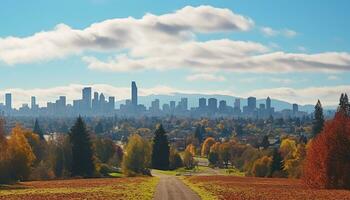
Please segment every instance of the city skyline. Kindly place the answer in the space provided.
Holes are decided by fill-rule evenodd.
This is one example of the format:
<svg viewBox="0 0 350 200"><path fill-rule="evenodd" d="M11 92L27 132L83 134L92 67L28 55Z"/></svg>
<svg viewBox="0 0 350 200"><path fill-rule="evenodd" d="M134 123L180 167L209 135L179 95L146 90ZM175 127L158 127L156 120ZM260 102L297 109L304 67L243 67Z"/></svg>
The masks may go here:
<svg viewBox="0 0 350 200"><path fill-rule="evenodd" d="M167 2L157 1L150 5L144 1L137 1L138 7L133 6L135 2L119 2L107 0L69 1L16 4L12 1L4 1L0 10L0 22L3 26L0 30L0 96L9 92L24 99L14 98L13 103L16 108L31 98L30 94L35 94L40 105L53 100L59 95L67 96L68 101L79 96L79 87L89 86L118 95L116 99L124 99L129 96L129 88L130 80L137 80L144 88L139 91L141 95L183 93L222 94L243 97L255 96L261 98L272 96L277 99L304 104L315 104L319 97L323 104L336 106L339 94L350 90L349 71L350 67L349 27L346 19L350 17L345 8L349 7L349 2L342 0L332 4L326 1L295 1L291 4L286 2L258 1L187 1ZM214 20L207 24L206 16L211 16ZM45 18L35 14L45 12ZM77 9L84 9L83 13L76 12Z"/></svg>
<svg viewBox="0 0 350 200"><path fill-rule="evenodd" d="M115 96L106 96L103 92L95 90L91 87L83 87L81 90L81 98L72 100L73 103L67 103L67 96L60 96L53 102L47 102L45 106L38 106L36 96L31 96L30 102L24 104L19 108L12 107L12 94L8 92L5 96L5 103L0 103L0 114L8 116L73 116L77 115L90 116L103 116L107 115L112 116L134 116L138 117L143 116L165 116L200 117L231 117L260 118L265 119L271 117L279 117L283 118L294 117L304 117L309 115L310 113L299 110L299 105L296 103L291 104L291 107L280 110L275 109L272 104L271 98L268 96L263 103L257 103L257 97L248 97L245 105L240 102L244 98L235 97L234 101L230 102L219 97L212 97L208 98L202 97L197 98L197 106L190 106L188 102L188 98L184 96L177 102L175 98L167 102L162 102L157 98L153 98L150 106L145 105L138 102L138 89L136 81L132 81L130 87L130 98L125 100L124 103L117 104L117 100Z"/></svg>

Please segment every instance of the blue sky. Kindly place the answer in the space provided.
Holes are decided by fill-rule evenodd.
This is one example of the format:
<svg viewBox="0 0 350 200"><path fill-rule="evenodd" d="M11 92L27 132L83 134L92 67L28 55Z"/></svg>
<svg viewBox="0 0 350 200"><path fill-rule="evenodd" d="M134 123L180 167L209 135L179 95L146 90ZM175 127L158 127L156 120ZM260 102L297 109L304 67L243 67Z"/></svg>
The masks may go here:
<svg viewBox="0 0 350 200"><path fill-rule="evenodd" d="M283 0L279 1L271 0L198 1L130 1L97 0L25 1L2 0L0 6L0 94L10 91L15 94L14 99L19 106L32 93L39 96L39 102L51 100L60 92L72 98L76 97L79 93L71 94L67 93L65 87L77 87L81 85L98 85L100 90L105 90L118 99L126 98L128 94L125 88L129 87L131 80L136 80L144 95L152 93L190 92L231 94L237 96L254 95L260 97L270 95L276 98L293 102L311 103L320 98L327 104L336 104L339 92L350 92L349 66L350 38L350 13L346 11L350 6L350 2L345 0L331 1L326 0L292 1ZM235 15L243 16L246 23L253 22L247 30L243 27L208 32L197 29L197 21L191 24L192 28L183 32L194 34L194 38L189 39L196 43L223 40L252 42L256 45L261 45L269 50L262 52L253 52L253 54L262 55L283 51L283 63L292 63L279 69L279 57L251 67L252 60L242 64L243 69L237 70L235 62L214 66L218 61L207 58L197 58L208 60L208 67L186 66L181 62L168 67L173 64L156 63L157 67L145 66L139 71L138 67L127 66L127 62L122 62L122 70L115 59L108 70L102 69L100 64L97 68L95 60L85 61L84 57L94 58L104 65L119 55L126 54L129 59L147 58L142 64L155 63L152 59L162 57L154 54L150 55L144 52L130 56L130 48L110 49L106 46L89 48L73 46L67 54L65 50L67 42L62 39L54 43L56 52L63 52L62 56L48 50L39 58L28 58L27 54L47 48L44 44L53 37L62 37L58 35L50 36L46 39L34 44L27 44L25 39L43 31L48 32L53 31L58 24L63 24L75 30L82 30L94 23L101 23L106 20L119 18L124 19L130 16L139 19L151 12L155 17L173 13L187 6L197 8L206 4L219 15L225 11L214 9L228 9ZM162 48L176 49L177 45L164 42ZM18 57L16 53L23 51L24 47L31 49L24 53L26 57ZM173 56L171 60L182 59L187 61L190 57ZM251 53L237 60L250 59ZM275 66L273 70L268 69L270 63ZM18 39L19 46L10 37ZM207 48L217 48L217 43ZM308 64L297 66L306 60ZM296 58L288 54L298 54ZM152 46L153 42L143 43ZM138 52L144 49L134 48ZM220 24L214 28L222 28ZM295 58L299 62L291 62ZM184 44L189 41L184 38ZM164 58L170 58L165 53ZM325 55L329 51L332 55ZM43 91L48 93L43 96ZM162 22L167 23L165 18ZM172 33L168 33L172 38Z"/></svg>

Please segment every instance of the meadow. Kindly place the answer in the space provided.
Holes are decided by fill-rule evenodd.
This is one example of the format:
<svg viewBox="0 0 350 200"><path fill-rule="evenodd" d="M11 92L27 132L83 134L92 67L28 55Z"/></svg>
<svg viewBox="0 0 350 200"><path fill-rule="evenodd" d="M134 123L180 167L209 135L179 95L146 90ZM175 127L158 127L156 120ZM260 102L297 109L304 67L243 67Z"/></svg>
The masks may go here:
<svg viewBox="0 0 350 200"><path fill-rule="evenodd" d="M291 179L269 178L244 177L228 176L193 176L191 177L185 177L184 181L190 188L198 193L205 200L213 199L226 200L282 200L289 200L312 199L343 200L350 199L350 191L346 190L336 190L312 189L305 186L301 180Z"/></svg>
<svg viewBox="0 0 350 200"><path fill-rule="evenodd" d="M16 185L4 186L0 189L0 200L20 200L24 199L28 200L32 199L39 200L45 200L49 199L52 200L65 199L69 200L74 199L83 199L92 200L99 199L103 200L116 199L134 199L151 200L153 197L156 185L158 182L158 178L154 177L136 177L134 178L120 178L80 179L64 180L42 181L23 182Z"/></svg>

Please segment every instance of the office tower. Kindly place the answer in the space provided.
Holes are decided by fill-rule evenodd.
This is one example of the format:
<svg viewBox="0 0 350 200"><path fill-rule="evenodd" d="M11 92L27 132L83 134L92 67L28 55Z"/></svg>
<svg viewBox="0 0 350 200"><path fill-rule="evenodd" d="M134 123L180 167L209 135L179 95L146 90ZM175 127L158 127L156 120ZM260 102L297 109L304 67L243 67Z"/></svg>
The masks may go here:
<svg viewBox="0 0 350 200"><path fill-rule="evenodd" d="M84 105L83 106L84 111L90 110L91 106L91 97L92 99L91 94L92 94L91 91L92 90L91 87L85 87L87 88L83 88L82 93L82 100Z"/></svg>
<svg viewBox="0 0 350 200"><path fill-rule="evenodd" d="M170 111L173 112L174 112L176 103L175 101L170 101Z"/></svg>
<svg viewBox="0 0 350 200"><path fill-rule="evenodd" d="M150 110L153 112L158 112L160 109L160 103L159 99L155 99L155 100L151 102L151 105Z"/></svg>
<svg viewBox="0 0 350 200"><path fill-rule="evenodd" d="M240 103L240 99L236 98L234 104L234 109L236 109L240 110L240 106L241 108Z"/></svg>
<svg viewBox="0 0 350 200"><path fill-rule="evenodd" d="M293 109L293 114L297 114L298 112L298 104L294 104L292 105Z"/></svg>
<svg viewBox="0 0 350 200"><path fill-rule="evenodd" d="M217 99L215 98L209 98L208 101L208 109L213 113L215 113L217 110Z"/></svg>
<svg viewBox="0 0 350 200"><path fill-rule="evenodd" d="M182 111L187 111L188 109L188 99L186 98L181 98L180 105Z"/></svg>
<svg viewBox="0 0 350 200"><path fill-rule="evenodd" d="M269 110L271 109L271 101L270 97L267 97L266 102L266 109Z"/></svg>
<svg viewBox="0 0 350 200"><path fill-rule="evenodd" d="M131 88L132 89L131 94L131 99L132 105L136 107L138 104L138 100L137 87L135 81L132 81Z"/></svg>
<svg viewBox="0 0 350 200"><path fill-rule="evenodd" d="M225 100L221 100L219 103L219 111L221 112L225 112L227 109L227 104Z"/></svg>
<svg viewBox="0 0 350 200"><path fill-rule="evenodd" d="M36 109L36 98L37 97L33 96L31 98L31 107L32 111L34 109Z"/></svg>
<svg viewBox="0 0 350 200"><path fill-rule="evenodd" d="M108 100L109 107L109 111L113 111L115 108L115 97L109 97L109 102Z"/></svg>
<svg viewBox="0 0 350 200"><path fill-rule="evenodd" d="M12 94L10 93L6 93L5 96L5 105L6 109L11 110L12 108Z"/></svg>
<svg viewBox="0 0 350 200"><path fill-rule="evenodd" d="M170 108L169 104L163 104L162 108L163 112L168 113L170 112Z"/></svg>
<svg viewBox="0 0 350 200"><path fill-rule="evenodd" d="M207 105L205 104L207 104L206 99L207 98L200 98L199 101L199 107L201 110L205 109Z"/></svg>
<svg viewBox="0 0 350 200"><path fill-rule="evenodd" d="M60 95L59 100L61 107L66 107L66 96L61 96Z"/></svg>
<svg viewBox="0 0 350 200"><path fill-rule="evenodd" d="M241 113L241 109L240 100L239 98L236 98L234 104L234 113L235 115L239 115Z"/></svg>
<svg viewBox="0 0 350 200"><path fill-rule="evenodd" d="M104 111L105 110L105 106L106 102L105 97L103 93L101 93L99 99L99 104L98 108L99 106L99 111Z"/></svg>
<svg viewBox="0 0 350 200"><path fill-rule="evenodd" d="M96 112L100 109L98 108L99 102L99 96L98 92L94 92L94 98L92 100L92 108L93 112Z"/></svg>
<svg viewBox="0 0 350 200"><path fill-rule="evenodd" d="M256 98L254 97L248 97L248 108L250 111L254 111L256 108Z"/></svg>

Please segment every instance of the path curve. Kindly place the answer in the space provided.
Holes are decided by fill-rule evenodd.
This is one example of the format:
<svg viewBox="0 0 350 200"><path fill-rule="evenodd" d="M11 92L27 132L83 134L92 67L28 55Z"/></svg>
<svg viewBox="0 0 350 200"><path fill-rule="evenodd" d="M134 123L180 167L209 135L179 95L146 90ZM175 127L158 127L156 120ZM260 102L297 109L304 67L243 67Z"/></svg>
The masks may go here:
<svg viewBox="0 0 350 200"><path fill-rule="evenodd" d="M180 180L177 177L173 176L156 173L151 173L155 176L160 178L160 180L156 188L155 197L154 195L154 200L200 200L201 198L193 191Z"/></svg>

